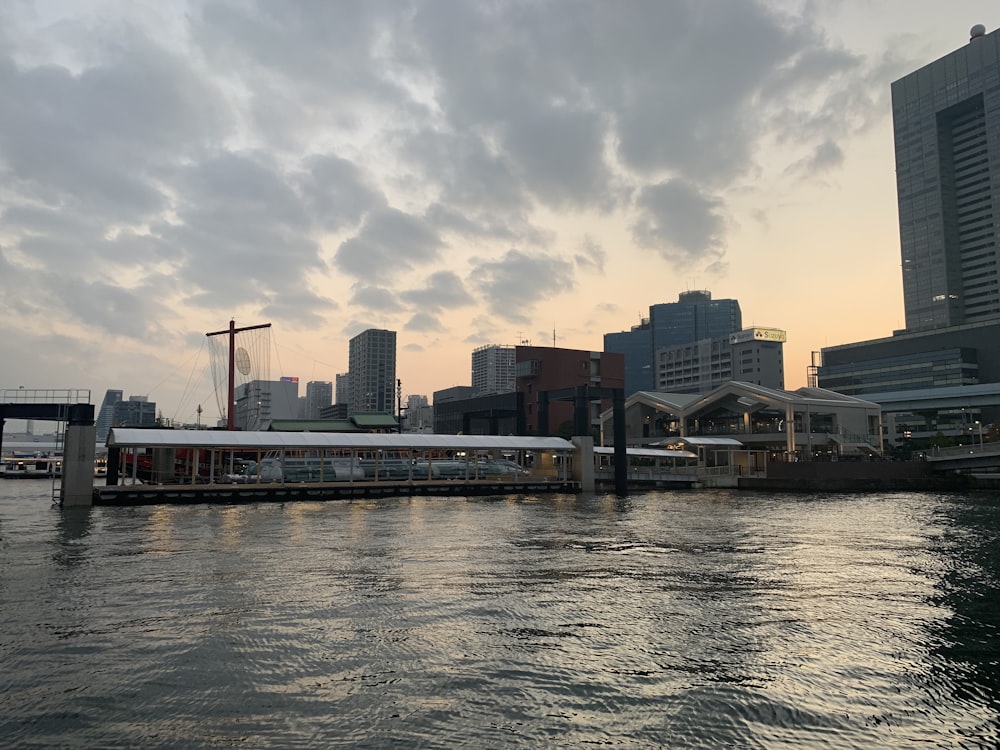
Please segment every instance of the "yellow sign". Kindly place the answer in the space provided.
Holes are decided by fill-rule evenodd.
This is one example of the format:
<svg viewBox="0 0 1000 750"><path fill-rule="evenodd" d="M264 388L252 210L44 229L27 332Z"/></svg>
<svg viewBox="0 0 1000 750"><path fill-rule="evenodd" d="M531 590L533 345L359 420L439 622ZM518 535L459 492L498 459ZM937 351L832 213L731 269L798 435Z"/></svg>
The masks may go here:
<svg viewBox="0 0 1000 750"><path fill-rule="evenodd" d="M753 340L760 341L778 342L783 343L787 341L787 336L786 331L779 329L753 327L755 328L745 329L730 336L730 344L742 343Z"/></svg>

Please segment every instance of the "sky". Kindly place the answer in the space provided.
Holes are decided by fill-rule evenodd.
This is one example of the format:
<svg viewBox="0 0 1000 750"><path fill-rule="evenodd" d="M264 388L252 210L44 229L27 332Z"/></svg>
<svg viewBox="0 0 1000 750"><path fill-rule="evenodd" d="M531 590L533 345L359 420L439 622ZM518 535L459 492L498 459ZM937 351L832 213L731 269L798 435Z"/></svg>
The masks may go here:
<svg viewBox="0 0 1000 750"><path fill-rule="evenodd" d="M163 417L184 423L219 418L206 332L270 322L269 376L326 381L347 370L348 340L367 327L395 329L403 397L471 383L471 351L480 345L521 343L601 351L604 333L629 330L655 305L693 288L740 300L744 324L785 329L786 388L804 386L811 353L827 346L887 336L904 327L890 103L890 82L967 43L972 25L1000 25L996 0L908 0L787 2L688 0L389 0L174 0L5 0L0 12L0 388L83 388L99 403L108 387L155 400Z"/></svg>

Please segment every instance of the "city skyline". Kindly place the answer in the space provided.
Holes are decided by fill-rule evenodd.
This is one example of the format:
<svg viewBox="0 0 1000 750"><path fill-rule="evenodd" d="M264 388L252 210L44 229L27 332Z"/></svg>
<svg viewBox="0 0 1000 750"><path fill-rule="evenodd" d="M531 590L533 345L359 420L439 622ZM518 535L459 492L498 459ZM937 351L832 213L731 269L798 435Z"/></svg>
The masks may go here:
<svg viewBox="0 0 1000 750"><path fill-rule="evenodd" d="M804 386L811 352L827 346L887 336L904 325L890 92L892 82L964 45L974 23L996 30L1000 14L987 2L877 4L754 3L656 6L581 4L538 7L371 3L343 16L290 3L280 18L248 6L193 2L183 11L110 1L0 9L3 192L0 196L0 307L8 324L0 387L90 388L95 399L110 387L149 396L168 419L193 423L198 403L216 420L204 333L226 324L272 322L275 352L270 376L329 382L347 369L348 340L368 327L398 330L397 374L405 397L467 384L469 352L487 343L532 345L601 351L604 333L631 328L648 308L698 288L741 301L744 325L786 329L785 387Z"/></svg>

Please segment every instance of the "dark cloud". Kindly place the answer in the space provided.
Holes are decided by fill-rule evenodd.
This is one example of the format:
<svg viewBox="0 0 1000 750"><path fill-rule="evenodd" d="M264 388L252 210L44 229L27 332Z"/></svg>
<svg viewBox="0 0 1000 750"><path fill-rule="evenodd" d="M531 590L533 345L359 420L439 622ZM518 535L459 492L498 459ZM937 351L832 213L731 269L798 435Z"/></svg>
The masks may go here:
<svg viewBox="0 0 1000 750"><path fill-rule="evenodd" d="M783 12L768 2L505 2L353 0L332 3L315 0L204 0L181 12L173 6L62 4L8 4L0 9L0 306L6 314L133 338L175 336L177 315L252 312L294 328L328 326L334 315L344 331L400 326L422 331L453 331L449 310L486 305L474 334L487 343L510 322L525 329L538 302L574 290L577 274L612 272L609 253L588 236L588 216L632 223L634 242L667 265L697 263L702 273L725 273L727 231L734 225L724 198L759 168L763 147L778 142L791 170L811 175L836 169L844 161L844 140L887 117L888 82L929 55L912 38L887 47L881 59L864 59L825 36L810 5Z"/></svg>
<svg viewBox="0 0 1000 750"><path fill-rule="evenodd" d="M31 201L82 213L96 214L106 221L134 221L160 212L167 200L155 179L162 166L187 158L198 158L205 138L221 134L221 120L213 103L218 93L179 56L166 52L141 35L132 35L105 60L77 74L57 65L23 69L6 60L0 67L0 161L14 184L19 201Z"/></svg>
<svg viewBox="0 0 1000 750"><path fill-rule="evenodd" d="M579 269L586 270L603 271L607 254L599 244L591 237L585 236L580 244L580 250L574 257L574 261Z"/></svg>
<svg viewBox="0 0 1000 750"><path fill-rule="evenodd" d="M408 303L416 307L434 311L452 309L463 306L474 304L475 298L468 292L459 276L451 271L439 271L429 276L423 288L405 291L401 293L401 297Z"/></svg>
<svg viewBox="0 0 1000 750"><path fill-rule="evenodd" d="M437 316L424 312L420 312L413 315L406 323L404 328L408 331L423 333L440 331L444 329Z"/></svg>
<svg viewBox="0 0 1000 750"><path fill-rule="evenodd" d="M843 151L838 144L830 140L826 140L815 147L808 157L790 165L787 171L804 179L813 178L841 166L846 158Z"/></svg>
<svg viewBox="0 0 1000 750"><path fill-rule="evenodd" d="M386 206L386 200L381 191L371 186L359 166L345 159L332 155L315 155L304 163L304 172L296 179L298 191L316 223L328 232L356 225L369 211Z"/></svg>
<svg viewBox="0 0 1000 750"><path fill-rule="evenodd" d="M695 257L714 259L721 253L721 243L725 224L720 201L704 194L694 185L680 180L672 180L644 188L640 193L636 202L640 216L633 226L633 235L638 244L655 249L667 259L676 262Z"/></svg>
<svg viewBox="0 0 1000 750"><path fill-rule="evenodd" d="M364 309L382 314L398 312L402 307L395 293L383 287L372 286L362 283L358 283L353 288L349 303Z"/></svg>
<svg viewBox="0 0 1000 750"><path fill-rule="evenodd" d="M368 215L357 235L343 242L336 252L335 261L339 270L361 279L370 278L394 279L406 272L423 267L437 259L442 242L433 229L420 218L390 208L376 211Z"/></svg>
<svg viewBox="0 0 1000 750"><path fill-rule="evenodd" d="M470 276L471 283L480 293L490 312L500 318L514 322L525 323L530 320L533 307L538 301L572 289L575 282L573 264L557 256L528 254L512 248L502 257L496 260L475 260Z"/></svg>
<svg viewBox="0 0 1000 750"><path fill-rule="evenodd" d="M308 289L301 288L295 293L272 294L259 311L267 320L281 320L286 328L297 330L316 330L325 325L325 315L341 308L338 304Z"/></svg>

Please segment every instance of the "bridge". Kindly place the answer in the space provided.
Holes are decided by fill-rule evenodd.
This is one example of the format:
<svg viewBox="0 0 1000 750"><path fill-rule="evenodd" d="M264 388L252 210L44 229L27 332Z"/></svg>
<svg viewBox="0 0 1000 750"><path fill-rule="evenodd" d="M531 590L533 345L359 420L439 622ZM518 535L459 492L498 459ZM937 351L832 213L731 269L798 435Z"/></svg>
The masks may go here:
<svg viewBox="0 0 1000 750"><path fill-rule="evenodd" d="M57 499L64 505L91 505L94 459L96 443L94 420L94 407L90 400L90 391L86 389L27 389L22 387L15 389L0 389L0 452L2 452L2 434L6 419L53 421L59 423L56 432L58 439L62 440L63 466ZM65 423L65 432L61 431Z"/></svg>

